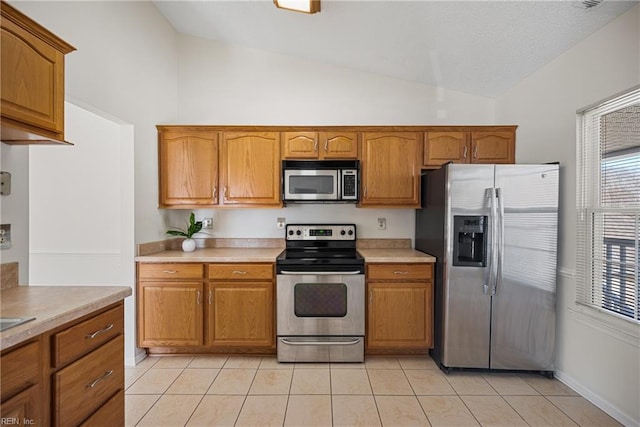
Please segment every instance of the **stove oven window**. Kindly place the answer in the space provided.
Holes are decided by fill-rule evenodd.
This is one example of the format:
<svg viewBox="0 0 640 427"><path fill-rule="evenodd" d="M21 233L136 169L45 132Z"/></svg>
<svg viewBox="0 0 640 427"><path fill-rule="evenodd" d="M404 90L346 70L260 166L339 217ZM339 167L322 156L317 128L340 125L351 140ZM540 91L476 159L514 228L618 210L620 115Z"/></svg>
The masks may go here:
<svg viewBox="0 0 640 427"><path fill-rule="evenodd" d="M294 286L294 312L297 317L345 317L347 313L347 285L340 283L299 283Z"/></svg>

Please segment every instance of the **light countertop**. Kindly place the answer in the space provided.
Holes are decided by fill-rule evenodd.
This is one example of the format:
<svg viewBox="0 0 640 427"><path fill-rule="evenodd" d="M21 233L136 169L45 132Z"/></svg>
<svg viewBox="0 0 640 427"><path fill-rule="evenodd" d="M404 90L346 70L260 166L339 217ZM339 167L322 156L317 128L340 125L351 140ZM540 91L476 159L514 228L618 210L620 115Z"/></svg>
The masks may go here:
<svg viewBox="0 0 640 427"><path fill-rule="evenodd" d="M180 250L169 250L136 257L134 261L141 262L157 263L168 262L217 262L221 263L230 262L275 262L276 258L284 249L282 248L200 248L190 252L184 252Z"/></svg>
<svg viewBox="0 0 640 427"><path fill-rule="evenodd" d="M358 252L365 258L365 262L370 263L435 263L436 259L433 256L417 250L408 248L402 248L398 249L394 248L382 248L378 249L358 249Z"/></svg>
<svg viewBox="0 0 640 427"><path fill-rule="evenodd" d="M125 286L18 286L1 291L0 313L1 317L34 317L36 319L0 332L0 351L8 348L62 325L122 300L132 294L132 288Z"/></svg>
<svg viewBox="0 0 640 427"><path fill-rule="evenodd" d="M275 262L277 256L282 252L284 248L199 248L192 252L185 252L178 250L163 251L134 258L138 262L158 263L185 262L221 263L236 262ZM428 254L409 248L388 248L366 249L361 248L357 251L365 258L365 262L380 263L385 262L408 263L435 263L435 258Z"/></svg>

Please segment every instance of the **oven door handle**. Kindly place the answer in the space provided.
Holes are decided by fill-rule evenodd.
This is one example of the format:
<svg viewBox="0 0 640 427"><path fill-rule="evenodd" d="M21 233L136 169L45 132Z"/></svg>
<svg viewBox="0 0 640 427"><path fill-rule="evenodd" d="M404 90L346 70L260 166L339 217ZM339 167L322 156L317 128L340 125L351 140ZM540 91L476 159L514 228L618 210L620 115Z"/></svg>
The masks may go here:
<svg viewBox="0 0 640 427"><path fill-rule="evenodd" d="M325 346L336 345L343 346L354 345L360 343L362 339L358 338L347 341L291 341L282 337L280 340L283 344L297 346L304 346L308 345L319 346Z"/></svg>
<svg viewBox="0 0 640 427"><path fill-rule="evenodd" d="M346 272L338 271L327 271L312 272L306 271L287 271L283 270L278 274L293 275L350 275L365 274L360 271L344 271Z"/></svg>

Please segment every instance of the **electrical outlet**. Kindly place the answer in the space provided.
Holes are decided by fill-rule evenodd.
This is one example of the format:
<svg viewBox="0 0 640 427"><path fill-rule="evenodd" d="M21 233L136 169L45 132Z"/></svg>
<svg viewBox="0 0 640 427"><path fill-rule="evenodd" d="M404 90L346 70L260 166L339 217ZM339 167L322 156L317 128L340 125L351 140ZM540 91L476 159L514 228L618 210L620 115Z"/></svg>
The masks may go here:
<svg viewBox="0 0 640 427"><path fill-rule="evenodd" d="M377 229L380 230L386 230L386 218L378 218L377 221Z"/></svg>
<svg viewBox="0 0 640 427"><path fill-rule="evenodd" d="M284 229L286 224L286 218L280 217L279 217L277 219L277 228L280 229Z"/></svg>
<svg viewBox="0 0 640 427"><path fill-rule="evenodd" d="M3 224L1 225L0 226L0 249L7 249L11 248L11 225L9 224Z"/></svg>
<svg viewBox="0 0 640 427"><path fill-rule="evenodd" d="M213 218L204 218L202 221L202 228L205 229L212 229L213 227Z"/></svg>

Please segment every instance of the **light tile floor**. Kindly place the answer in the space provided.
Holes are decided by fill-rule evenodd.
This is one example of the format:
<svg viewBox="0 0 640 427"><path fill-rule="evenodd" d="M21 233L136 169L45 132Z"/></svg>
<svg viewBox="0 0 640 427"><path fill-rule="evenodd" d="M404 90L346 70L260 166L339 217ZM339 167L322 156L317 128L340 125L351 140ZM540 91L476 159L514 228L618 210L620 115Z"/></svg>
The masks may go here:
<svg viewBox="0 0 640 427"><path fill-rule="evenodd" d="M274 357L242 356L157 356L147 358L135 367L127 367L125 371L126 392L125 397L126 425L162 427L188 426L458 426L620 426L615 420L560 382L533 375L456 372L444 375L428 357L370 357L362 364L279 364Z"/></svg>

